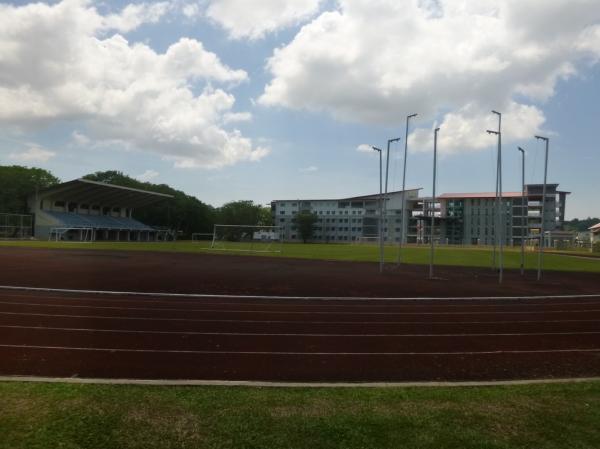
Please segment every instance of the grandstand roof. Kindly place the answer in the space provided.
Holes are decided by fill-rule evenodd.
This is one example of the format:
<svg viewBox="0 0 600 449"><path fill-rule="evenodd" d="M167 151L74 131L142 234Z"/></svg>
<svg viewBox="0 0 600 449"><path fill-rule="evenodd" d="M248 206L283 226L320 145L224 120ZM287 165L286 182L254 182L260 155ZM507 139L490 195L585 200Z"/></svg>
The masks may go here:
<svg viewBox="0 0 600 449"><path fill-rule="evenodd" d="M171 195L120 186L81 178L75 180L63 183L38 192L38 198L47 198L49 197L72 202L95 204L101 204L135 208L145 206L165 199L174 198Z"/></svg>

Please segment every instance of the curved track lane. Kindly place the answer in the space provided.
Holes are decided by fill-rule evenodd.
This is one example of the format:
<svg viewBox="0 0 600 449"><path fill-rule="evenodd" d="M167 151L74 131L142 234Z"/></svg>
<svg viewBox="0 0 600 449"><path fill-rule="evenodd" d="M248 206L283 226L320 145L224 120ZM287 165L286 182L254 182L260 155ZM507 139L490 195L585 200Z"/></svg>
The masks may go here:
<svg viewBox="0 0 600 449"><path fill-rule="evenodd" d="M560 377L590 377L600 375L600 296L584 298L467 300L463 299L369 301L365 300L308 301L262 298L171 298L148 296L106 296L81 293L67 294L0 290L0 375L70 376L105 378L354 382L381 381L484 380L529 379Z"/></svg>

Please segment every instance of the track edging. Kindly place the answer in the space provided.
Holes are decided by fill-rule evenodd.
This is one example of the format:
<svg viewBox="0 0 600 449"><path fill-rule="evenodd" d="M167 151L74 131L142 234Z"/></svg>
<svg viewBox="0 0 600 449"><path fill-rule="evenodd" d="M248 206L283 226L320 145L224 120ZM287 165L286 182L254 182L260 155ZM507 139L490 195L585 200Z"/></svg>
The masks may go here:
<svg viewBox="0 0 600 449"><path fill-rule="evenodd" d="M98 378L19 376L0 376L0 382L60 383L65 384L116 385L161 386L190 386L199 387L214 386L237 387L266 388L442 388L475 387L514 386L600 382L600 377L564 378L529 379L489 381L461 381L451 382L447 381L381 382L288 382L254 381L187 380L135 379L118 378L120 379Z"/></svg>

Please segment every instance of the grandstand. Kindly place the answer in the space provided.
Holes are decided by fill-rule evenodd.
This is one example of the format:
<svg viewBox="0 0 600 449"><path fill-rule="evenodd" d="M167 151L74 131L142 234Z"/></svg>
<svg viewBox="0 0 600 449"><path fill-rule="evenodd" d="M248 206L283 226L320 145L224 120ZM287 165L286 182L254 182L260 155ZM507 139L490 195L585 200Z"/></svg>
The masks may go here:
<svg viewBox="0 0 600 449"><path fill-rule="evenodd" d="M170 195L136 189L83 179L77 179L37 192L29 197L29 207L34 216L34 237L40 239L83 241L155 241L167 239L169 231L152 227L132 218L134 209L172 198Z"/></svg>

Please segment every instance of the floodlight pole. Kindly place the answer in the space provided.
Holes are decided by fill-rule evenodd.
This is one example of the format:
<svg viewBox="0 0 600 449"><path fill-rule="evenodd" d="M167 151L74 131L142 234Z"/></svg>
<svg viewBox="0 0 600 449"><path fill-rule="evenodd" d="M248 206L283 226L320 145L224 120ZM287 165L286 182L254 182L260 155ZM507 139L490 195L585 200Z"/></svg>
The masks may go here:
<svg viewBox="0 0 600 449"><path fill-rule="evenodd" d="M435 216L436 188L437 162L437 143L438 133L441 128L436 128L434 132L434 148L433 171L433 179L432 198L431 209L430 244L430 257L429 278L432 279L434 272L434 238Z"/></svg>
<svg viewBox="0 0 600 449"><path fill-rule="evenodd" d="M499 117L498 131L494 131L486 130L490 134L497 135L498 139L496 185L496 226L494 238L493 261L494 268L496 268L496 240L498 240L499 246L499 283L503 282L503 237L505 225L505 221L502 214L502 160L501 127L502 114L496 111L491 111Z"/></svg>
<svg viewBox="0 0 600 449"><path fill-rule="evenodd" d="M387 209L388 181L389 169L390 149L391 143L396 142L400 140L399 138L388 139L387 144L386 162L385 185L385 193L383 207L383 213L382 220L385 220L387 217Z"/></svg>
<svg viewBox="0 0 600 449"><path fill-rule="evenodd" d="M419 114L415 114L407 115L406 120L405 145L404 152L403 167L402 190L401 218L402 222L401 223L399 243L398 252L398 257L397 261L398 267L401 263L401 257L403 241L405 238L404 228L406 227L408 233L408 224L405 215L405 206L406 200L405 196L406 180L407 154L408 145L408 141L409 123L410 119L415 117Z"/></svg>
<svg viewBox="0 0 600 449"><path fill-rule="evenodd" d="M380 273L383 273L384 261L383 235L383 221L382 217L383 211L383 200L382 177L382 150L374 146L371 148L379 153L379 192L379 209L380 215L379 226L380 260L379 267Z"/></svg>
<svg viewBox="0 0 600 449"><path fill-rule="evenodd" d="M547 178L548 159L549 147L549 138L541 136L535 136L536 139L545 141L545 157L544 176L544 180L542 196L541 226L540 231L540 242L538 252L538 263L537 280L540 281L542 276L542 270L543 256L545 225L544 227L545 214L545 210Z"/></svg>
<svg viewBox="0 0 600 449"><path fill-rule="evenodd" d="M527 210L525 207L525 150L519 146L517 151L521 152L522 158L522 185L521 208L521 257L520 272L523 277L524 273L524 267L525 259L524 255L525 241L525 229L528 229Z"/></svg>

